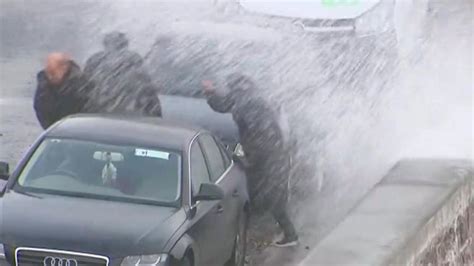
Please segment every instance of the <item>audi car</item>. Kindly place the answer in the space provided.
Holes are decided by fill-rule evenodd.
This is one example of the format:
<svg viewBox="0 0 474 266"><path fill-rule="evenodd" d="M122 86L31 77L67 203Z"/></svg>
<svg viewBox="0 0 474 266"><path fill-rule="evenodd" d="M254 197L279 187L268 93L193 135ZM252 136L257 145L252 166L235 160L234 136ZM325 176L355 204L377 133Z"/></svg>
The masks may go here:
<svg viewBox="0 0 474 266"><path fill-rule="evenodd" d="M156 118L130 117L106 115L76 115L61 120L41 135L9 176L7 164L0 162L0 265L34 265L57 266L100 265L177 265L181 266L244 265L246 240L248 199L246 177L237 160L213 134L201 129L182 125Z"/></svg>

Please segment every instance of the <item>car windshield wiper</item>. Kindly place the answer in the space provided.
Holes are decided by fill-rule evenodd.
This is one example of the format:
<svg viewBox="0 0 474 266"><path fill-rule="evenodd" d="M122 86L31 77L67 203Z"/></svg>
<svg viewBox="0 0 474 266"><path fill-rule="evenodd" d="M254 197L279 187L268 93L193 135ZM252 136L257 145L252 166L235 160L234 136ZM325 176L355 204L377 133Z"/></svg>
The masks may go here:
<svg viewBox="0 0 474 266"><path fill-rule="evenodd" d="M41 199L43 198L35 194L29 192L18 190L12 190L13 192L27 196L36 198Z"/></svg>

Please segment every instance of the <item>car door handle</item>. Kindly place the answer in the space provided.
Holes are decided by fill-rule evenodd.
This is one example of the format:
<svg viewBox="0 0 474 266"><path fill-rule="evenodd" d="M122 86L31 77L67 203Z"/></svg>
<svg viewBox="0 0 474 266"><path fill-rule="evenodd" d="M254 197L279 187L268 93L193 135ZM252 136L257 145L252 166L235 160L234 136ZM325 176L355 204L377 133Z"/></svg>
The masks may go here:
<svg viewBox="0 0 474 266"><path fill-rule="evenodd" d="M237 189L233 191L232 196L234 197L238 197L239 196L239 192Z"/></svg>
<svg viewBox="0 0 474 266"><path fill-rule="evenodd" d="M216 213L223 213L224 211L224 207L222 205L218 205L216 208Z"/></svg>

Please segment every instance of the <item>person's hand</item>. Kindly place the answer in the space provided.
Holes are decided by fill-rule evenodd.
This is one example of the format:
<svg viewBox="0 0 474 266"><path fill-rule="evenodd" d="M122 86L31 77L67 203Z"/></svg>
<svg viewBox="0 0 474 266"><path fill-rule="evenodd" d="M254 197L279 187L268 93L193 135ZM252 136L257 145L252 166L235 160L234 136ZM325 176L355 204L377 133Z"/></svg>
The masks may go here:
<svg viewBox="0 0 474 266"><path fill-rule="evenodd" d="M49 82L54 85L60 85L64 80L66 75L71 67L71 58L65 53L56 52L48 55L45 70L45 72Z"/></svg>
<svg viewBox="0 0 474 266"><path fill-rule="evenodd" d="M215 88L213 82L210 80L203 80L202 83L204 93L207 95L211 94L215 92Z"/></svg>

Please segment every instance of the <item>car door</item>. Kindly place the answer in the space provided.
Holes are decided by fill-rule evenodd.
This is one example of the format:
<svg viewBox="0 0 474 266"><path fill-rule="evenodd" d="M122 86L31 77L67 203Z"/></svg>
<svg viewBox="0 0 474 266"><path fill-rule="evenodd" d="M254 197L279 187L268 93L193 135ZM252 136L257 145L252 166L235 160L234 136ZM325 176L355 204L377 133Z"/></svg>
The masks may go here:
<svg viewBox="0 0 474 266"><path fill-rule="evenodd" d="M240 215L240 211L243 210L245 203L244 199L246 195L246 183L241 174L243 172L236 171L236 167L232 163L232 157L231 153L219 139L214 138L216 142L220 149L222 157L224 161L226 172L227 170L226 177L221 181L222 185L229 188L232 194L232 211L235 224L235 228L237 228L238 222L238 216Z"/></svg>
<svg viewBox="0 0 474 266"><path fill-rule="evenodd" d="M215 232L216 221L220 215L220 205L219 201L205 201L195 202L191 200L191 210L194 214L190 222L192 224L190 229L188 232L197 244L201 265L216 265L216 261L220 259L215 257L219 255L221 236ZM199 190L201 184L211 182L208 168L201 148L199 142L195 141L192 145L190 151L190 171L191 187L190 185L191 199Z"/></svg>
<svg viewBox="0 0 474 266"><path fill-rule="evenodd" d="M224 190L225 196L221 203L222 211L217 218L215 227L216 233L221 236L220 245L220 252L223 256L224 263L231 255L234 244L237 216L238 215L236 201L233 195L235 189L234 186L233 181L228 178L229 169L230 165L230 161L225 162L221 149L212 136L208 134L204 134L199 137L199 141L203 150L210 174L211 181L219 185Z"/></svg>
<svg viewBox="0 0 474 266"><path fill-rule="evenodd" d="M222 185L229 188L232 194L232 219L234 231L234 239L238 231L239 223L240 219L239 218L243 211L248 198L246 177L242 169L237 166L233 164L232 154L219 139L215 138L215 140L219 147L227 169L226 178L222 180Z"/></svg>

